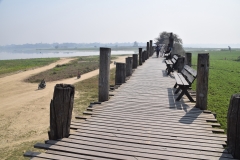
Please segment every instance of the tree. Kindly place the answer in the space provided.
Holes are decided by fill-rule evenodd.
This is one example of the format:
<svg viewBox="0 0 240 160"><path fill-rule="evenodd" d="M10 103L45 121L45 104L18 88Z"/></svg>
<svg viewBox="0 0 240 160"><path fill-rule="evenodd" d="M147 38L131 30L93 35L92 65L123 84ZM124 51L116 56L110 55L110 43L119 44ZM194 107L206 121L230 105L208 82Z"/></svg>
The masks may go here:
<svg viewBox="0 0 240 160"><path fill-rule="evenodd" d="M133 47L138 47L138 44L136 40L133 45Z"/></svg>
<svg viewBox="0 0 240 160"><path fill-rule="evenodd" d="M173 33L172 36L173 34L174 41L173 48L173 52L171 53L176 54L184 55L185 52L182 46L182 40L178 35ZM159 35L159 37L155 38L155 44L165 44L165 46L167 46L169 42L170 33L169 33L165 31L163 33L162 31Z"/></svg>

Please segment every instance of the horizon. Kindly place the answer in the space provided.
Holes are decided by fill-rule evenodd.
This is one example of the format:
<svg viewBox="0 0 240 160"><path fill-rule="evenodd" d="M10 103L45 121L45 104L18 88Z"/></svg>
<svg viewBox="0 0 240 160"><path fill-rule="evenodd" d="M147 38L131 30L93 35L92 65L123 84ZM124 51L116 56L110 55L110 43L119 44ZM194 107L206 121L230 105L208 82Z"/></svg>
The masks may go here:
<svg viewBox="0 0 240 160"><path fill-rule="evenodd" d="M160 0L129 0L131 1L123 0L119 1L103 0L99 1L95 0L83 1L85 0L77 0L65 1L61 0L55 1L30 1L24 0L20 1L14 0L0 0L0 46L15 44L18 45L27 43L31 44L43 42L46 43L63 43L67 41L78 43L88 43L97 42L101 43L130 42L138 41L143 43L156 38L162 31L172 32L178 35L183 41L183 45L194 44L240 44L240 22L236 19L240 18L239 10L240 6L240 0L234 0L227 1L221 0L198 0L194 1L182 0L183 1L173 0L166 1Z"/></svg>

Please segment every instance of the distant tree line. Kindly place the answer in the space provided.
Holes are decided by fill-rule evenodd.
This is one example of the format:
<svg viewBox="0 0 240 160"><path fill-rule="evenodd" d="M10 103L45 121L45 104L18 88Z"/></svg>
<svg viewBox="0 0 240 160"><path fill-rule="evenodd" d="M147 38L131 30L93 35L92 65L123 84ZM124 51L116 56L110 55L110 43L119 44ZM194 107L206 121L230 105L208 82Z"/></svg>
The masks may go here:
<svg viewBox="0 0 240 160"><path fill-rule="evenodd" d="M127 46L131 47L146 46L146 43L136 42L135 40L135 42L117 43L51 43L53 44L45 43L27 44L18 45L12 44L13 45L0 46L0 49L27 49L25 48L32 49L65 49L70 48L68 49L77 48L88 48L105 47L116 47Z"/></svg>

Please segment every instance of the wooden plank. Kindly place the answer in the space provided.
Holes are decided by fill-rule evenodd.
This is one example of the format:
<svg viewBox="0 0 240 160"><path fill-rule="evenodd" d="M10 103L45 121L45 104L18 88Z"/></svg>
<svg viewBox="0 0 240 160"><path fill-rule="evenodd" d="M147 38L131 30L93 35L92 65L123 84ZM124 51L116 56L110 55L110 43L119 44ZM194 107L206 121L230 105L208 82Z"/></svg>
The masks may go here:
<svg viewBox="0 0 240 160"><path fill-rule="evenodd" d="M189 66L187 65L185 65L184 68L185 69L192 75L195 77L197 76L197 71Z"/></svg>
<svg viewBox="0 0 240 160"><path fill-rule="evenodd" d="M147 123L158 123L156 124L160 123L169 122L169 120L173 121L175 124L177 120L180 121L177 119L173 120L175 119L156 118L152 117L154 118L144 118L146 117L140 118L127 117L125 118L124 118L125 121L139 122L142 122L143 121ZM109 117L101 116L103 117L99 116L94 116L88 119L89 120L103 120L110 121L114 120L116 121L123 120L123 119L122 117ZM200 121L194 121L191 123L189 124L195 124L209 126L214 126L216 124L216 126L218 126L221 124L217 123L206 123L205 124L206 120L200 120L202 121L198 120ZM188 117L185 117L181 119L182 124L184 122L191 122L192 120L193 119L188 119ZM71 121L74 122L76 121Z"/></svg>
<svg viewBox="0 0 240 160"><path fill-rule="evenodd" d="M149 141L163 143L173 143L184 144L193 145L206 146L210 146L216 148L223 148L223 146L219 144L212 144L208 143L210 144L200 143L195 143L195 139L192 138L192 140L190 137L188 141L183 141L179 140L180 138L174 140L170 139L157 139L149 137L138 137L130 135L123 134L115 133L117 134L113 134L118 137L122 137L128 139L139 139ZM77 135L77 132L89 132L99 134L108 134L112 135L112 134L104 132L100 132L98 133L94 131L87 130L81 131L77 130L76 133Z"/></svg>
<svg viewBox="0 0 240 160"><path fill-rule="evenodd" d="M64 152L52 150L47 150L46 153L54 155L60 155L70 157L79 158L77 159L81 159L96 160L94 159L101 160L110 160L110 158L106 158L106 157L104 158L92 156L79 154L74 153ZM67 139L69 139L68 137Z"/></svg>
<svg viewBox="0 0 240 160"><path fill-rule="evenodd" d="M154 158L158 159L163 158L165 158L161 155L168 156L168 158L174 158L176 157L183 158L210 159L219 159L219 157L207 156L202 153L202 155L189 154L187 153L181 152L183 153L175 152L171 152L164 150L159 150L157 151L144 148L139 148L132 144L132 146L125 146L119 145L116 141L116 143L109 144L96 142L90 141L79 140L73 139L63 139L59 142L57 142L59 146L60 145L66 145L66 144L72 147L79 147L79 144L82 145L92 146L105 148L114 149L120 151L125 151L124 154L129 155L142 157L149 158ZM63 142L68 142L66 143ZM127 150L127 154L126 152Z"/></svg>
<svg viewBox="0 0 240 160"><path fill-rule="evenodd" d="M116 127L116 125L93 124L90 125L89 123L87 124L80 124L80 123L77 125L70 125L80 129L83 127L90 127L88 128L94 127L110 129L108 128L114 128L114 127L120 130L125 129L130 129L141 132L139 131L150 133L148 132L153 133L161 132L168 133L185 134L187 135L192 134L196 135L197 136L201 136L217 137L226 138L226 135L220 134L213 134L212 132L202 131L196 132L196 130L186 130L188 131L183 130L167 128L160 128L156 129L146 128L140 128L128 126L120 126Z"/></svg>
<svg viewBox="0 0 240 160"><path fill-rule="evenodd" d="M57 141L59 142L53 141L49 141L46 143L50 144L59 145L61 146L74 148L78 149L85 148L83 149L88 149L92 151L99 151L112 153L118 155L128 156L137 157L141 159L143 158L152 159L166 159L167 157L173 159L179 159L178 155L165 155L149 153L150 152L141 153L145 151L141 149L140 150L139 152L123 149L128 147L116 147L118 146L113 147L109 147L109 145L105 145L103 144L97 145L99 144L88 142L92 144L88 145L87 143L82 144L83 142L82 140L82 143L71 143L64 141ZM189 158L188 158L180 157L186 159L191 159Z"/></svg>
<svg viewBox="0 0 240 160"><path fill-rule="evenodd" d="M44 144L38 143L33 146L36 148L52 150L60 151L65 152L79 154L85 155L89 155L97 157L106 158L119 159L123 159L123 160L127 159L132 160L137 160L134 157L130 156L118 155L116 154L99 151L91 150L92 149L88 147L87 150L85 146L83 148L79 149L74 148L66 147L56 145ZM99 149L100 151L100 148Z"/></svg>
<svg viewBox="0 0 240 160"><path fill-rule="evenodd" d="M223 153L227 153L227 151L225 151L223 147L221 148L206 146L198 146L198 144L194 145L189 145L191 144L184 141L182 142L178 141L176 144L174 141L169 141L163 140L167 142L166 143L157 141L158 142L147 140L149 139L141 139L141 136L139 139L135 139L131 137L133 136L128 136L130 138L127 138L127 136L110 134L109 133L99 132L81 131L79 131L74 134L75 136L94 137L102 139L106 139L108 140L125 142L141 144L159 146L172 147L177 148L181 148L197 150L208 151Z"/></svg>
<svg viewBox="0 0 240 160"><path fill-rule="evenodd" d="M104 123L106 121L117 122L128 123L142 125L159 126L164 126L164 124L168 124L172 125L170 124L178 122L180 121L170 120L171 121L167 120L164 121L156 119L157 122L144 120L145 121L141 120L131 120L119 119L121 118L117 119L112 119L90 118L92 119L87 119L87 121L94 122L102 122ZM212 127L214 123L200 123L202 122L196 123L189 123L189 121L188 120L184 121L182 119L181 123L177 124L180 126L178 127L183 126L187 126L195 128L195 127L208 128L212 128ZM217 125L215 126L217 126L221 125L219 124ZM73 120L72 125L74 122Z"/></svg>
<svg viewBox="0 0 240 160"><path fill-rule="evenodd" d="M204 136L203 138L196 136L192 135L178 134L173 133L175 132L164 133L166 132L161 132L157 134L155 134L151 132L147 133L148 132L135 132L119 129L119 130L115 128L112 127L111 129L107 130L100 127L81 127L81 129L94 131L99 132L104 132L116 134L123 134L136 136L143 137L147 137L161 139L165 139L178 140L191 141L203 143L211 143L215 144L226 145L225 140L226 142L226 138L219 138L215 140L215 138L204 139Z"/></svg>
<svg viewBox="0 0 240 160"><path fill-rule="evenodd" d="M61 155L62 156L58 155L55 155L43 153L33 152L28 152L24 153L24 156L29 157L34 157L48 159L63 160L78 160L77 158L69 157Z"/></svg>
<svg viewBox="0 0 240 160"><path fill-rule="evenodd" d="M174 152L181 153L188 153L198 155L204 155L218 157L232 158L232 155L227 153L221 153L206 151L202 151L187 149L172 148L170 147L166 148L166 147L157 146L141 144L137 144L137 143L133 145L133 144L128 142L114 141L104 139L100 139L93 137L88 137L76 136L72 135L71 137L66 140L78 143L76 140L79 140L89 142L94 142L98 144L111 144L119 146L125 146L133 148L147 149L151 150L157 153L158 153L159 149L161 151L167 151L173 154ZM65 141L65 139L62 139L62 141Z"/></svg>

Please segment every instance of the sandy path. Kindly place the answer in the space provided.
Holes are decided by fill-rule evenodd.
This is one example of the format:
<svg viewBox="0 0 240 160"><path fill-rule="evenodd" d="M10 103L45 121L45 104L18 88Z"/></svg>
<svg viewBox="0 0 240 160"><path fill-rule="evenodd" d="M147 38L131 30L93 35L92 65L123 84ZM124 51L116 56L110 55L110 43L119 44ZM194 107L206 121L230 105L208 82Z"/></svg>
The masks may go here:
<svg viewBox="0 0 240 160"><path fill-rule="evenodd" d="M33 84L22 81L30 76L46 70L50 69L54 67L58 64L62 64L67 63L73 59L64 58L54 63L47 66L23 72L12 75L6 77L0 78L0 112L0 148L11 146L27 141L37 140L42 139L47 139L48 137L46 132L49 126L49 105L52 98L55 84L60 83L73 84L79 81L84 80L99 74L99 70L95 70L91 72L82 75L80 79L75 78L71 78L52 82L47 82L47 87L42 90L37 90L38 84ZM115 62L125 62L125 56L121 56ZM111 68L115 67L113 63L109 66Z"/></svg>

